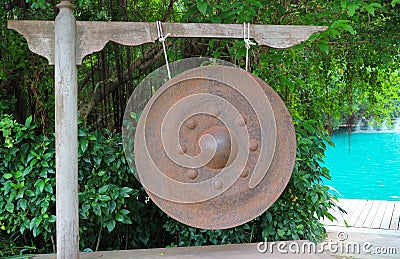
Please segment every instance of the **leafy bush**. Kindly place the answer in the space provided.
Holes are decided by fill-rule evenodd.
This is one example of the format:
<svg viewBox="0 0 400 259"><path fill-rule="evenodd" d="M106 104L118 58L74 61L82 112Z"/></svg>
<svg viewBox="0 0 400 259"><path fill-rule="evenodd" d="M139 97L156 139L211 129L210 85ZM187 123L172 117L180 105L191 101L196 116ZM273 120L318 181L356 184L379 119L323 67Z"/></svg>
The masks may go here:
<svg viewBox="0 0 400 259"><path fill-rule="evenodd" d="M1 138L0 157L2 162L0 166L0 234L6 236L19 234L25 244L32 240L35 245L25 251L55 251L55 160L54 135L35 135L36 126L32 124L32 117L28 118L24 125L17 123L10 115L4 114L0 118ZM135 184L136 180L125 162L120 135L112 136L97 132L90 132L82 127L79 131L79 186L81 247L95 249L99 247L102 233L109 233L122 224L131 224L139 219L138 211L143 207L142 202L138 200L139 190L130 188ZM18 236L15 240L19 240Z"/></svg>
<svg viewBox="0 0 400 259"><path fill-rule="evenodd" d="M261 216L246 224L230 229L213 231L193 228L177 222L162 212L151 202L127 165L123 151L120 134L113 135L108 132L91 132L84 128L79 129L79 150L80 247L86 251L174 246L183 246L253 242L266 239L273 240L305 239L316 240L324 238L326 234L322 224L317 220L325 216L332 217L327 211L333 204L334 197L327 192L328 188L322 184L321 179L330 177L327 169L320 166L328 137L316 122L295 119L297 138L297 157L293 174L285 191L273 206ZM0 168L0 237L1 247L19 247L20 249L2 249L2 255L11 255L28 252L51 252L55 250L55 164L54 135L35 134L36 127L29 116L24 125L17 123L10 115L2 114L0 122L1 129Z"/></svg>

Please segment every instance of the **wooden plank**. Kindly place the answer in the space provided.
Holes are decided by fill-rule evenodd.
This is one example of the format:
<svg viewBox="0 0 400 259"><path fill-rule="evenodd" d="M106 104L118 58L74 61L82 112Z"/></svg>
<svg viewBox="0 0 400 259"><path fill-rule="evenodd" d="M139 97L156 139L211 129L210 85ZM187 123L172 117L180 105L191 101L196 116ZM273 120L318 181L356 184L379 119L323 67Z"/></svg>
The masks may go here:
<svg viewBox="0 0 400 259"><path fill-rule="evenodd" d="M250 37L254 39L259 45L265 45L274 48L287 48L300 43L306 40L314 33L325 30L329 27L323 26L309 26L287 25L262 25L250 24ZM196 23L162 23L163 31L165 33L171 33L170 37L189 37L226 38L230 38L243 39L243 24L218 24Z"/></svg>
<svg viewBox="0 0 400 259"><path fill-rule="evenodd" d="M154 42L158 39L157 26L155 22L99 22L76 21L76 59L77 65L81 64L84 57L94 52L102 50L107 43L111 41L128 46L136 46L147 43ZM323 26L274 25L250 25L250 37L254 39L259 45L265 45L274 48L288 48L305 41L314 33L326 30L329 27ZM169 37L190 38L224 38L243 39L244 29L243 24L220 24L198 23L162 23L163 31L165 35L169 32ZM47 58L50 64L54 64L54 21L18 21L8 21L8 28L17 30L20 33L27 39L29 47L33 52Z"/></svg>
<svg viewBox="0 0 400 259"><path fill-rule="evenodd" d="M367 203L367 200L357 200L352 213L348 218L348 222L347 222L350 227L354 227L354 226L362 211L364 207Z"/></svg>
<svg viewBox="0 0 400 259"><path fill-rule="evenodd" d="M388 201L387 208L386 206L385 215L384 213L383 218L380 227L382 229L389 229L391 220L392 217L395 204L395 202L393 201Z"/></svg>
<svg viewBox="0 0 400 259"><path fill-rule="evenodd" d="M8 20L8 28L13 29L24 36L27 41L29 49L33 52L44 57L48 60L49 64L54 65L54 21L31 21L27 20L23 21L13 20Z"/></svg>
<svg viewBox="0 0 400 259"><path fill-rule="evenodd" d="M373 201L371 200L367 200L365 205L360 213L360 215L357 220L354 226L355 227L363 227L363 225L369 214L372 206L373 205Z"/></svg>
<svg viewBox="0 0 400 259"><path fill-rule="evenodd" d="M347 213L345 214L343 214L343 220L339 222L338 226L346 226L346 224L347 223L348 226L350 226L348 223L349 219L358 205L358 200L352 199L348 199L346 202L346 207L345 209ZM345 224L345 220L346 222Z"/></svg>
<svg viewBox="0 0 400 259"><path fill-rule="evenodd" d="M80 64L83 58L89 54L102 49L108 41L112 41L123 45L132 46L136 46L144 43L155 42L158 38L157 27L156 23L134 22L77 22L77 29L79 40L77 64ZM288 48L305 41L314 33L325 30L329 27L323 26L307 26L285 25L250 25L250 37L254 39L259 45L265 45L274 48ZM162 23L162 26L164 35L169 34L169 38L220 38L243 39L244 28L242 24L220 24L198 23Z"/></svg>
<svg viewBox="0 0 400 259"><path fill-rule="evenodd" d="M388 204L388 201L382 201L381 200L380 205L374 218L370 227L371 228L376 228L376 229L380 228L381 222L382 224L383 217L386 211L386 208Z"/></svg>
<svg viewBox="0 0 400 259"><path fill-rule="evenodd" d="M380 201L378 200L374 200L371 208L368 214L366 219L363 224L362 227L370 228L376 214L377 214L380 203Z"/></svg>
<svg viewBox="0 0 400 259"><path fill-rule="evenodd" d="M352 204L352 200L350 199L340 199L340 201L339 206L347 212L348 213L345 213L339 212L339 214L337 218L338 220L338 226L346 226L345 220L347 223L347 216L349 212L351 209Z"/></svg>
<svg viewBox="0 0 400 259"><path fill-rule="evenodd" d="M395 230L399 229L400 231L400 224L399 226L400 218L400 202L396 202L394 207L391 221L389 229Z"/></svg>

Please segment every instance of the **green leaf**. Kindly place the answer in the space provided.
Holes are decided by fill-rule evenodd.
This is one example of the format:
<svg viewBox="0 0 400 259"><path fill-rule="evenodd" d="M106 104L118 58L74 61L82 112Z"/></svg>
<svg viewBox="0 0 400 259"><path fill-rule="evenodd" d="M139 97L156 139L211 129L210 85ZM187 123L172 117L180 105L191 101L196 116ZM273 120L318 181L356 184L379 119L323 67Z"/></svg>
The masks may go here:
<svg viewBox="0 0 400 259"><path fill-rule="evenodd" d="M345 30L351 33L351 34L355 34L355 32L353 28L348 24L351 21L347 20L338 20L334 22L333 22L331 26L330 25L330 29L340 29Z"/></svg>
<svg viewBox="0 0 400 259"><path fill-rule="evenodd" d="M353 27L347 24L343 24L341 28L349 32L353 35L355 34L355 32L353 28L351 28Z"/></svg>
<svg viewBox="0 0 400 259"><path fill-rule="evenodd" d="M348 15L351 17L355 14L356 10L359 9L359 6L355 4L352 4L347 6Z"/></svg>
<svg viewBox="0 0 400 259"><path fill-rule="evenodd" d="M47 220L52 223L56 221L56 216L54 215L50 215L49 219Z"/></svg>
<svg viewBox="0 0 400 259"><path fill-rule="evenodd" d="M28 117L25 122L25 127L28 128L29 128L32 121L32 115Z"/></svg>
<svg viewBox="0 0 400 259"><path fill-rule="evenodd" d="M123 187L122 189L121 187L121 192L125 194L128 194L132 192L134 190L132 188L128 187Z"/></svg>
<svg viewBox="0 0 400 259"><path fill-rule="evenodd" d="M102 160L101 157L93 157L94 162L98 165L100 165Z"/></svg>
<svg viewBox="0 0 400 259"><path fill-rule="evenodd" d="M114 220L108 220L110 221L106 221L104 224L107 228L110 233L115 227L116 223L116 221Z"/></svg>
<svg viewBox="0 0 400 259"><path fill-rule="evenodd" d="M14 211L14 204L12 203L7 203L5 206L5 208L8 212L13 213Z"/></svg>
<svg viewBox="0 0 400 259"><path fill-rule="evenodd" d="M88 147L88 143L89 143L87 139L82 140L80 142L80 147L83 154L87 149Z"/></svg>
<svg viewBox="0 0 400 259"><path fill-rule="evenodd" d="M115 219L120 222L122 222L124 218L124 216L120 214L116 214Z"/></svg>
<svg viewBox="0 0 400 259"><path fill-rule="evenodd" d="M101 195L101 197L99 199L100 201L105 202L112 200L111 199L109 196L105 195Z"/></svg>
<svg viewBox="0 0 400 259"><path fill-rule="evenodd" d="M3 175L3 178L8 179L12 178L14 176L11 174L7 173Z"/></svg>
<svg viewBox="0 0 400 259"><path fill-rule="evenodd" d="M47 192L52 194L53 192L53 186L50 184L46 184L44 190Z"/></svg>
<svg viewBox="0 0 400 259"><path fill-rule="evenodd" d="M125 215L129 214L129 210L123 209L119 212L123 215Z"/></svg>
<svg viewBox="0 0 400 259"><path fill-rule="evenodd" d="M103 194L104 193L108 190L109 186L110 185L105 185L99 188L99 194Z"/></svg>
<svg viewBox="0 0 400 259"><path fill-rule="evenodd" d="M204 15L205 15L207 11L208 3L205 1L197 0L196 3L197 9Z"/></svg>
<svg viewBox="0 0 400 259"><path fill-rule="evenodd" d="M392 7L395 7L396 4L400 4L400 0L393 0L391 3Z"/></svg>
<svg viewBox="0 0 400 259"><path fill-rule="evenodd" d="M28 174L32 171L33 168L30 164L28 167L27 166L23 172L23 176L27 175ZM30 153L28 156L32 156Z"/></svg>
<svg viewBox="0 0 400 259"><path fill-rule="evenodd" d="M31 190L27 190L26 193L26 195L30 197L35 196L35 193Z"/></svg>
<svg viewBox="0 0 400 259"><path fill-rule="evenodd" d="M16 180L17 179L22 177L23 175L23 174L21 171L17 171L15 175Z"/></svg>
<svg viewBox="0 0 400 259"><path fill-rule="evenodd" d="M316 203L317 199L318 201L318 196L319 195L315 194L311 196L311 199L312 203Z"/></svg>
<svg viewBox="0 0 400 259"><path fill-rule="evenodd" d="M329 54L329 46L328 42L322 41L317 43L318 48L322 51L327 55Z"/></svg>
<svg viewBox="0 0 400 259"><path fill-rule="evenodd" d="M90 204L88 203L84 203L82 206L82 212L85 213L90 209Z"/></svg>
<svg viewBox="0 0 400 259"><path fill-rule="evenodd" d="M42 192L44 188L45 184L46 183L42 180L44 179L39 179L35 182L34 187L40 188L39 189L39 191Z"/></svg>
<svg viewBox="0 0 400 259"><path fill-rule="evenodd" d="M375 8L369 5L367 6L365 6L365 8L369 14L371 14L373 16L375 15L374 11L375 13Z"/></svg>
<svg viewBox="0 0 400 259"><path fill-rule="evenodd" d="M32 218L32 220L30 222L29 227L31 231L35 226L36 218Z"/></svg>
<svg viewBox="0 0 400 259"><path fill-rule="evenodd" d="M24 191L24 189L20 189L17 194L16 197L16 199L21 199L23 197L25 189ZM24 186L24 182L21 182L20 184L20 188L23 188Z"/></svg>
<svg viewBox="0 0 400 259"><path fill-rule="evenodd" d="M19 202L19 207L20 205L21 209L25 211L27 206L27 200L25 199L21 199Z"/></svg>
<svg viewBox="0 0 400 259"><path fill-rule="evenodd" d="M375 7L376 8L380 8L378 9L382 8L382 5L378 3L372 3L367 6L370 6Z"/></svg>
<svg viewBox="0 0 400 259"><path fill-rule="evenodd" d="M97 216L101 216L101 210L100 206L96 203L92 203L93 211Z"/></svg>
<svg viewBox="0 0 400 259"><path fill-rule="evenodd" d="M281 229L278 229L277 232L278 236L280 236L281 237L285 235L285 231Z"/></svg>
<svg viewBox="0 0 400 259"><path fill-rule="evenodd" d="M124 217L122 221L123 224L132 224L132 220L130 218L126 217Z"/></svg>
<svg viewBox="0 0 400 259"><path fill-rule="evenodd" d="M78 131L78 136L81 137L86 137L86 133L84 129L85 128L79 128Z"/></svg>

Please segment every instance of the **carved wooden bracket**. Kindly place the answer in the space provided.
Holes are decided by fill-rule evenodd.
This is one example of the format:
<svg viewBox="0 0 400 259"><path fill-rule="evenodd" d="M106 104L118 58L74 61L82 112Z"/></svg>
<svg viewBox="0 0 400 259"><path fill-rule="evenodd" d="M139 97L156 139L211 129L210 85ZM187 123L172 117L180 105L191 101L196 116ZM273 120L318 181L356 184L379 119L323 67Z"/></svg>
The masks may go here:
<svg viewBox="0 0 400 259"><path fill-rule="evenodd" d="M110 41L129 46L136 46L146 43L155 42L158 38L156 23L138 22L94 22L76 21L76 64L80 65L84 57L95 52L102 50L106 44ZM288 48L305 41L314 33L326 30L329 27L323 26L266 25L250 25L250 37L254 39L259 45L265 45L274 48ZM8 29L14 29L25 37L28 43L29 49L33 52L47 58L50 65L54 65L54 21L46 21L10 20L8 23ZM170 38L174 37L203 38L233 38L238 39L243 38L243 25L239 24L216 24L194 23L162 23L164 33L170 33Z"/></svg>

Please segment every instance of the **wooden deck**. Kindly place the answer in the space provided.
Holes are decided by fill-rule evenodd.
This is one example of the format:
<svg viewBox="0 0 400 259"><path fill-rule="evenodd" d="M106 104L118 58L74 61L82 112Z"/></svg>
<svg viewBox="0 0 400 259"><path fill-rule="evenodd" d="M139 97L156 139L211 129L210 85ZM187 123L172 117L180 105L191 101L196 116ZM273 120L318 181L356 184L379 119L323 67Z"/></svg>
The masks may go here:
<svg viewBox="0 0 400 259"><path fill-rule="evenodd" d="M326 218L322 220L322 223L327 226L349 227L356 228L378 229L385 230L400 230L400 201L370 200L348 199L339 199L339 206L347 212L347 214L341 212L337 209L333 209L329 212L336 217L337 221L331 221Z"/></svg>

